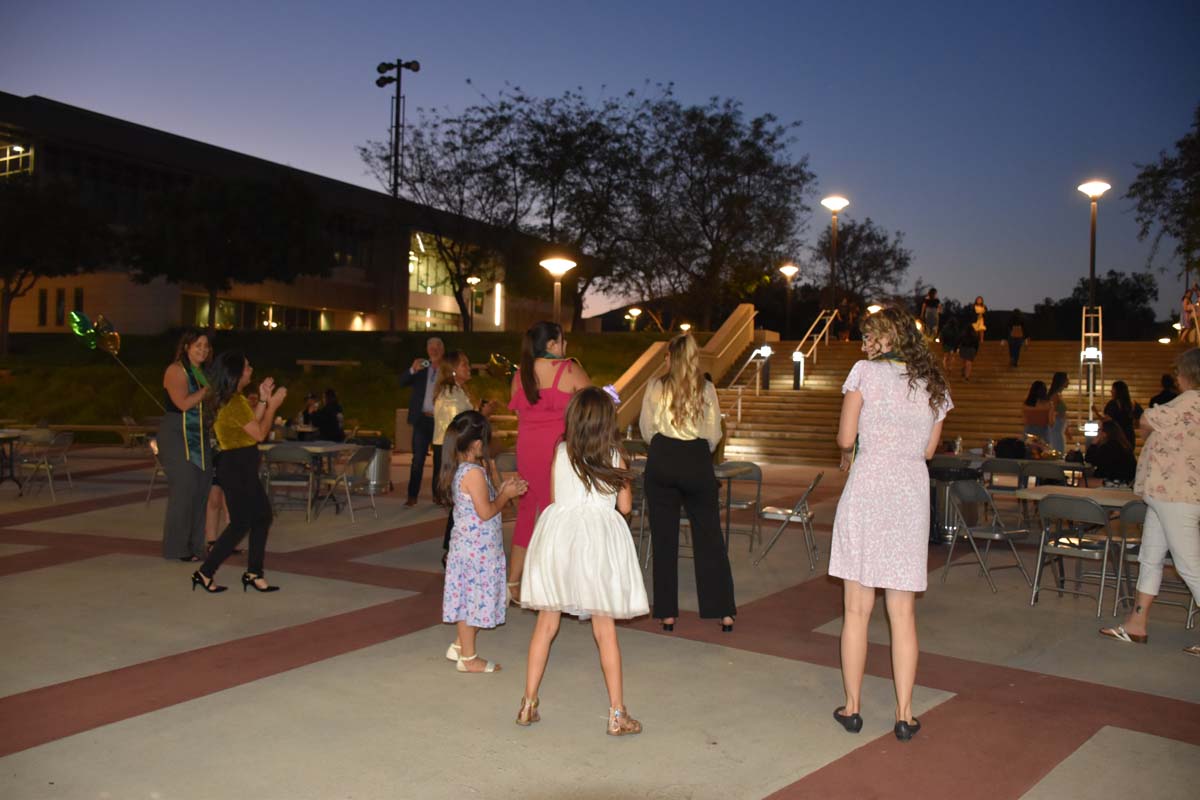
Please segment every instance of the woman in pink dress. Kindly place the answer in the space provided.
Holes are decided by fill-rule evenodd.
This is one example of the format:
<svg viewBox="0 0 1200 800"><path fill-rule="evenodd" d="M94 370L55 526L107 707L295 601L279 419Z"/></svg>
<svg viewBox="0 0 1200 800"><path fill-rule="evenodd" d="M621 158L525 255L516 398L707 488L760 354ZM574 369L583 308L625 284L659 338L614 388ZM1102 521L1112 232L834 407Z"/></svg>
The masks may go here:
<svg viewBox="0 0 1200 800"><path fill-rule="evenodd" d="M844 399L837 440L842 452L842 469L850 472L837 508L828 574L843 579L845 611L840 645L846 704L834 711L834 719L852 734L861 731L860 699L867 652L867 630L877 588L884 588L891 633L893 671L897 703L894 733L902 742L912 738L921 726L910 710L918 657L914 593L926 590L930 511L926 462L936 450L945 417L952 406L943 372L909 313L893 305L862 320L863 350L870 359L856 362L843 386Z"/></svg>
<svg viewBox="0 0 1200 800"><path fill-rule="evenodd" d="M565 432L565 413L573 393L591 385L589 377L578 362L565 357L566 342L560 324L542 321L534 325L524 334L520 367L514 376L509 407L519 416L516 449L518 474L528 483L528 491L520 498L509 566L508 589L512 601L517 602L526 554L538 516L550 503L551 471L556 447Z"/></svg>

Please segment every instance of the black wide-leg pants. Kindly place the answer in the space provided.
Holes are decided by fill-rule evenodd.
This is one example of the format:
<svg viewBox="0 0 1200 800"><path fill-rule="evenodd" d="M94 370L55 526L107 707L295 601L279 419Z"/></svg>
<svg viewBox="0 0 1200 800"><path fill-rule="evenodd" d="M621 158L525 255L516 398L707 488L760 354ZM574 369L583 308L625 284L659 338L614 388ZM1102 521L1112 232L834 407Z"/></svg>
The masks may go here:
<svg viewBox="0 0 1200 800"><path fill-rule="evenodd" d="M653 548L653 616L659 619L678 616L678 553L681 510L686 512L692 531L695 572L700 618L717 618L736 615L733 580L721 530L719 502L719 484L714 474L708 443L702 439L683 441L657 434L651 441L645 471L645 491Z"/></svg>

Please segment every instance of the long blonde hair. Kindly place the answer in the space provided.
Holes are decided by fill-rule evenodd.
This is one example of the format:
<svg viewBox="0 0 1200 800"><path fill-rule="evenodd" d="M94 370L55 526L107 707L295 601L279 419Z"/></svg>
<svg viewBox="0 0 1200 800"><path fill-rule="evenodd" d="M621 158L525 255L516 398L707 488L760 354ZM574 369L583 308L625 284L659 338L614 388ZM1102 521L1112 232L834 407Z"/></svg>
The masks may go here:
<svg viewBox="0 0 1200 800"><path fill-rule="evenodd" d="M456 371L462 360L466 358L465 352L456 350L445 354L441 360L435 382L433 393L435 399L444 392L457 386Z"/></svg>
<svg viewBox="0 0 1200 800"><path fill-rule="evenodd" d="M704 384L705 378L700 369L698 349L694 339L686 333L675 337L669 343L668 350L670 365L668 374L662 378L662 400L669 408L673 425L683 427L699 418L703 412Z"/></svg>

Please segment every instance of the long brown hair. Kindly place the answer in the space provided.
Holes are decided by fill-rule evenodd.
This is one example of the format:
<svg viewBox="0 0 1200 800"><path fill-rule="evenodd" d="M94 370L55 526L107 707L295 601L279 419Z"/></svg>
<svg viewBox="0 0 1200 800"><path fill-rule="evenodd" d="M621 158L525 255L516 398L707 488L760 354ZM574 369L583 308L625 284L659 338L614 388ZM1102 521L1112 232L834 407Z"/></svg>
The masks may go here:
<svg viewBox="0 0 1200 800"><path fill-rule="evenodd" d="M456 374L457 367L466 356L464 351L454 350L446 353L440 363L433 392L434 399L438 397L444 391L451 389L457 385Z"/></svg>
<svg viewBox="0 0 1200 800"><path fill-rule="evenodd" d="M677 336L670 341L668 348L670 366L668 374L662 378L662 401L669 406L672 422L678 427L683 427L700 417L703 411L704 386L705 378L700 368L698 349L694 340L688 332Z"/></svg>
<svg viewBox="0 0 1200 800"><path fill-rule="evenodd" d="M541 321L528 328L523 337L519 371L522 388L530 405L538 403L540 396L534 365L536 358L545 353L548 343L561 338L563 331L561 326L555 322Z"/></svg>
<svg viewBox="0 0 1200 800"><path fill-rule="evenodd" d="M601 388L587 387L575 393L569 403L566 412L566 425L564 437L566 453L573 470L588 489L600 493L609 494L618 492L631 477L630 471L613 465L613 453L618 451L624 459L613 400Z"/></svg>
<svg viewBox="0 0 1200 800"><path fill-rule="evenodd" d="M459 465L466 460L466 451L477 439L484 443L480 462L486 474L490 475L490 442L491 430L487 419L478 411L470 410L459 413L451 422L446 430L443 446L443 456L440 473L437 477L438 485L441 491L442 504L450 507L454 505L453 481Z"/></svg>
<svg viewBox="0 0 1200 800"><path fill-rule="evenodd" d="M186 367L191 364L187 359L187 351L193 343L202 337L207 338L209 345L209 354L201 366L206 367L211 364L213 357L213 335L208 331L190 327L183 330L177 345L174 358L174 363L181 363Z"/></svg>
<svg viewBox="0 0 1200 800"><path fill-rule="evenodd" d="M888 339L891 343L891 350L905 365L910 391L920 390L922 381L929 395L929 405L935 411L939 410L948 398L949 390L940 362L929 349L925 338L915 324L915 320L906 310L894 305L890 305L873 314L865 317L860 325L862 333Z"/></svg>

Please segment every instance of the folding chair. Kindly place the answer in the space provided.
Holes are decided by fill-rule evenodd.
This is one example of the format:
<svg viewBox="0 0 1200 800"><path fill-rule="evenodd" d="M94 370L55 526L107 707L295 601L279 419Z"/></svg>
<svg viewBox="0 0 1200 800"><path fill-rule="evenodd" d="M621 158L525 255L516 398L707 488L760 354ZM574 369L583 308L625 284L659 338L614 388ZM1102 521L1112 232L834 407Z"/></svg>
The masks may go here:
<svg viewBox="0 0 1200 800"><path fill-rule="evenodd" d="M1013 497L1017 490L1025 486L1025 481L1021 472L1021 462L1016 459L1002 458L992 458L984 461L979 468L987 488L994 501L998 497ZM1016 506L1017 510L1016 522L1020 525L1024 524L1026 515L1023 502L1018 501ZM1014 481L1013 485L1003 485L996 482L997 476L1011 476Z"/></svg>
<svg viewBox="0 0 1200 800"><path fill-rule="evenodd" d="M729 466L746 467L748 471L736 477L729 478L735 491L738 483L753 483L755 487L754 496L745 496L734 493L728 507L733 510L747 510L753 513L751 528L747 531L736 530L731 527L730 534L746 532L749 538L749 552L752 552L756 536L761 544L761 526L759 513L762 507L762 489L763 475L761 466L753 462L744 461L724 462ZM724 506L723 497L720 505Z"/></svg>
<svg viewBox="0 0 1200 800"><path fill-rule="evenodd" d="M1028 529L1008 529L1003 523L990 495L981 482L972 480L962 480L951 483L949 495L955 521L954 534L942 573L942 584L946 582L953 560L954 547L960 537L966 538L972 548L981 570L994 594L998 591L990 573L994 569L1018 568L1029 586L1033 587L1033 582L1025 568L1014 543L1015 539L1024 539L1029 533ZM987 561L991 544L1000 540L1008 544L1014 556L1015 564L988 568ZM990 512L990 523L969 525L963 506L966 504L977 504L983 508L986 516ZM982 555L976 544L975 539L988 540Z"/></svg>
<svg viewBox="0 0 1200 800"><path fill-rule="evenodd" d="M1118 558L1113 616L1117 616L1122 601L1133 599L1133 593L1127 586L1122 590L1122 582L1129 583L1132 575L1132 568L1126 573L1124 565L1137 563L1141 540L1140 529L1144 524L1147 508L1145 502L1139 499L1128 502L1121 508L1118 516L1119 528ZM1130 535L1130 530L1133 526L1140 530L1136 535Z"/></svg>
<svg viewBox="0 0 1200 800"><path fill-rule="evenodd" d="M147 442L147 434L141 431L137 431L133 430L138 424L132 416L126 415L122 417L122 423L126 428L121 434L124 446L131 448L138 446L144 446Z"/></svg>
<svg viewBox="0 0 1200 800"><path fill-rule="evenodd" d="M68 431L53 433L49 431L35 430L28 433L22 440L24 447L18 458L18 468L31 473L22 490L21 495L40 475L44 477L50 491L52 502L57 502L54 484L54 472L59 469L66 474L69 488L73 488L73 482L66 454L73 442L73 433Z"/></svg>
<svg viewBox="0 0 1200 800"><path fill-rule="evenodd" d="M374 498L374 493L370 491L368 469L375 452L375 446L358 446L340 466L338 473L335 477L323 476L320 485L328 490L316 512L317 516L328 501L335 496L339 484L343 487L352 524L356 521L351 496L352 490L360 486L366 487L368 496L374 517L378 519L377 509Z"/></svg>
<svg viewBox="0 0 1200 800"><path fill-rule="evenodd" d="M304 489L304 504L306 521L311 521L313 517L312 508L315 486L315 478L312 461L314 457L300 445L281 443L267 450L264 461L267 497L272 499L277 489L286 491L299 488Z"/></svg>
<svg viewBox="0 0 1200 800"><path fill-rule="evenodd" d="M815 571L819 552L813 525L814 515L809 505L809 501L823 477L824 472L819 472L805 491L790 509L771 506L763 507L758 515L763 519L780 522L780 526L757 559L752 564L756 567L767 556L787 527L794 522L801 525L810 564L810 572Z"/></svg>
<svg viewBox="0 0 1200 800"><path fill-rule="evenodd" d="M1074 582L1077 588L1073 590L1065 589L1065 575L1062 559L1066 557L1101 561L1097 599L1097 617L1101 617L1110 549L1113 539L1107 512L1094 499L1062 495L1050 495L1039 501L1038 512L1041 523L1041 532L1037 564L1031 598L1031 606L1038 602L1043 568L1049 556L1057 562L1059 569L1057 592L1090 597L1090 593L1079 590L1086 576L1082 573L1081 564L1077 566Z"/></svg>
<svg viewBox="0 0 1200 800"><path fill-rule="evenodd" d="M1069 478L1063 467L1050 463L1035 462L1024 462L1019 464L1019 473L1018 486L1029 486L1031 478L1037 486L1057 485L1062 486L1069 485ZM1020 522L1023 526L1029 518L1028 507L1029 501L1020 500Z"/></svg>

